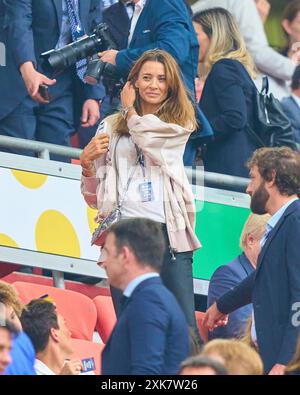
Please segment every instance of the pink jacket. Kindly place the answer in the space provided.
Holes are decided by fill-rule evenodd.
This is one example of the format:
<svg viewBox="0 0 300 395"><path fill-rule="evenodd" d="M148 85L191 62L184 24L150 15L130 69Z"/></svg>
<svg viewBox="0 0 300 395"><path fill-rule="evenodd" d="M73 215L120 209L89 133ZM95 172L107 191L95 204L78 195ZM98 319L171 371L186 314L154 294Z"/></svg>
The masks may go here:
<svg viewBox="0 0 300 395"><path fill-rule="evenodd" d="M168 234L171 248L176 252L192 251L202 247L194 231L195 227L195 210L194 197L187 178L182 161L185 145L192 131L175 124L167 124L154 115L150 114L141 117L137 115L132 116L128 121L129 132L133 141L142 151L145 156L151 159L154 164L161 167L164 189L164 207ZM109 152L95 161L96 177L82 177L81 188L82 193L88 205L98 209L97 223L106 217L116 206L116 174L113 164L114 152L117 139L117 135L114 131L115 115L106 118L107 128L106 132L110 135Z"/></svg>

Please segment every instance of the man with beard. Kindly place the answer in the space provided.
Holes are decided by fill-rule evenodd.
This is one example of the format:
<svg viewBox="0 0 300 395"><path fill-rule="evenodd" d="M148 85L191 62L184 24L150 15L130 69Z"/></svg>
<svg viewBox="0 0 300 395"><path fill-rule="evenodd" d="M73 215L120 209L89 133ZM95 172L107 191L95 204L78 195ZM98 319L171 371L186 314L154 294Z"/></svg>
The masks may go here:
<svg viewBox="0 0 300 395"><path fill-rule="evenodd" d="M229 313L252 302L254 314L251 333L253 341L257 342L260 354L264 363L265 372L271 374L283 374L285 367L291 359L295 351L300 325L299 315L300 303L300 256L299 252L300 236L300 154L285 147L279 148L262 148L256 151L248 162L251 180L246 191L251 197L251 209L253 213L258 214L270 213L271 217L267 224L266 232L261 241L262 249L258 259L256 270L239 285L221 297L207 310L203 323L211 330L222 325L226 325Z"/></svg>

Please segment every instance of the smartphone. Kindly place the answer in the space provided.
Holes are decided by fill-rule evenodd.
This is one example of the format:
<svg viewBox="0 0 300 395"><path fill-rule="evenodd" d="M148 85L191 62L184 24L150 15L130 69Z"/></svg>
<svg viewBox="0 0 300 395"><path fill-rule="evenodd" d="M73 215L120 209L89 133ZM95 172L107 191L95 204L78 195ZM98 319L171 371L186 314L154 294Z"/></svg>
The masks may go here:
<svg viewBox="0 0 300 395"><path fill-rule="evenodd" d="M51 101L51 97L48 90L49 89L47 85L43 84L39 86L39 93L43 99L48 100L46 101Z"/></svg>

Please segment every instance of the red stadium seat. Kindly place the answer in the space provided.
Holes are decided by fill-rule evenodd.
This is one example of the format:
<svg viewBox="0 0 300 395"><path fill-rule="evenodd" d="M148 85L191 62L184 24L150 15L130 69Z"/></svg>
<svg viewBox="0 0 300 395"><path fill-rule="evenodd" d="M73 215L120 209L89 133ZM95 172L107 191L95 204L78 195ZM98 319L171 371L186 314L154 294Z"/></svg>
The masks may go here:
<svg viewBox="0 0 300 395"><path fill-rule="evenodd" d="M104 286L92 285L73 281L69 280L65 280L65 287L67 290L71 290L85 295L92 299L99 295L105 295L110 296L110 292L109 288L103 287ZM36 284L49 286L53 287L53 278L49 277L24 273L14 272L0 279L11 284L15 282L24 282Z"/></svg>
<svg viewBox="0 0 300 395"><path fill-rule="evenodd" d="M108 339L117 320L115 312L113 305L112 298L109 296L98 295L94 300L95 305L97 310L97 321L96 328L104 344L106 344Z"/></svg>
<svg viewBox="0 0 300 395"><path fill-rule="evenodd" d="M74 352L70 359L81 359L79 360L90 358L94 358L96 369L94 372L98 375L101 374L101 354L104 347L104 344L95 343L93 342L80 339L72 339L72 345Z"/></svg>
<svg viewBox="0 0 300 395"><path fill-rule="evenodd" d="M78 339L92 340L97 318L97 312L93 301L86 296L70 290L60 289L48 286L21 282L15 282L14 285L18 293L21 300L26 304L32 300L47 294L53 299L57 307L57 311L63 316L66 321L66 323L72 334L72 337Z"/></svg>
<svg viewBox="0 0 300 395"><path fill-rule="evenodd" d="M200 336L204 343L206 343L208 340L208 331L202 324L202 320L204 316L205 313L204 312L196 311L195 313L197 324L197 325L199 332Z"/></svg>

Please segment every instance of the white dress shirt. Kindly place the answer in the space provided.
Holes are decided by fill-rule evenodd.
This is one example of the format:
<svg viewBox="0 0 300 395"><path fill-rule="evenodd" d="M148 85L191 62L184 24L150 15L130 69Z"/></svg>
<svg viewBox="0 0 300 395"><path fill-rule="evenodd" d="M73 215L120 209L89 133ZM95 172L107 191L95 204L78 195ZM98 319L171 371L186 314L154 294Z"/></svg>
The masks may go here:
<svg viewBox="0 0 300 395"><path fill-rule="evenodd" d="M131 20L131 24L130 31L128 39L128 48L129 46L133 36L136 25L141 14L146 4L146 1L148 0L139 0L135 5L135 7L133 15Z"/></svg>

